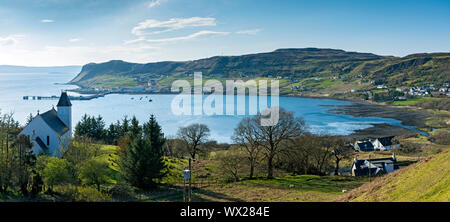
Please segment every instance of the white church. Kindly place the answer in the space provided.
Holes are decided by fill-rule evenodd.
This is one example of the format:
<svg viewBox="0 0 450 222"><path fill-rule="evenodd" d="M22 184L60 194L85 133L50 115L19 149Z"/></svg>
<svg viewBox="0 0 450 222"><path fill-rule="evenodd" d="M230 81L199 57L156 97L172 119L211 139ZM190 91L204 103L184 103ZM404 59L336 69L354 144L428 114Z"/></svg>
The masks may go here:
<svg viewBox="0 0 450 222"><path fill-rule="evenodd" d="M33 152L36 154L46 152L57 157L61 148L66 148L69 144L71 140L72 124L72 105L66 92L62 92L57 107L57 111L53 108L45 113L39 114L24 128L20 134L27 135L33 143Z"/></svg>

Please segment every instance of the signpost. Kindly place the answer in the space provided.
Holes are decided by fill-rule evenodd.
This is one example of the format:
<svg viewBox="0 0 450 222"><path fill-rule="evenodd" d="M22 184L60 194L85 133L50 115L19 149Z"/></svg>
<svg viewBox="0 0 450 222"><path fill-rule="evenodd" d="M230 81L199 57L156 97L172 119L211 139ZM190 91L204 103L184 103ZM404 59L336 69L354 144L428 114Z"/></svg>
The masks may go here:
<svg viewBox="0 0 450 222"><path fill-rule="evenodd" d="M186 186L186 181L190 181L191 173L191 171L189 170L185 170L183 171L184 175L184 202L188 202L187 200L191 201L190 200L190 191L186 192L187 187ZM189 198L186 198L186 193L189 193ZM190 190L190 185L189 188Z"/></svg>
<svg viewBox="0 0 450 222"><path fill-rule="evenodd" d="M191 177L191 164L192 160L195 161L195 159L189 158L184 158L189 160L189 165L188 169L183 171L184 177L184 191L185 189L184 196L184 201L187 202L191 202L192 198ZM188 181L188 187L187 196L188 196L186 199L186 181Z"/></svg>

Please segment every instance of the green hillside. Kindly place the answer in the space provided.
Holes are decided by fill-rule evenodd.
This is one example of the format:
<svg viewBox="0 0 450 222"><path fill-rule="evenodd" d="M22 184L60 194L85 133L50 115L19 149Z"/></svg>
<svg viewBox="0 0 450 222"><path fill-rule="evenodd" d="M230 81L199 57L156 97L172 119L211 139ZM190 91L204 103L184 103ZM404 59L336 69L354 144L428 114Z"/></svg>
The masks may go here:
<svg viewBox="0 0 450 222"><path fill-rule="evenodd" d="M142 64L132 63L116 60L98 64L93 63L83 66L82 71L70 82L85 87L102 87L106 88L117 87L130 87L144 85L150 79L155 79L160 87L168 87L173 79L192 78L188 75L197 72L203 72L204 77L217 78L240 78L247 79L261 77L275 78L280 76L293 82L304 81L310 81L316 78L329 79L329 84L340 85L344 84L353 85L357 81L369 82L373 81L377 84L385 84L389 86L433 84L439 85L446 82L450 82L450 53L418 54L408 56L401 58L389 56L380 56L368 53L348 52L342 50L330 49L306 48L302 49L279 49L272 52L237 56L219 56L192 61L180 62L161 62Z"/></svg>
<svg viewBox="0 0 450 222"><path fill-rule="evenodd" d="M371 202L375 201L398 202L446 202L450 201L450 150L426 159L419 162L399 171L377 179L371 183L368 183L352 191L340 200L349 201L356 201Z"/></svg>

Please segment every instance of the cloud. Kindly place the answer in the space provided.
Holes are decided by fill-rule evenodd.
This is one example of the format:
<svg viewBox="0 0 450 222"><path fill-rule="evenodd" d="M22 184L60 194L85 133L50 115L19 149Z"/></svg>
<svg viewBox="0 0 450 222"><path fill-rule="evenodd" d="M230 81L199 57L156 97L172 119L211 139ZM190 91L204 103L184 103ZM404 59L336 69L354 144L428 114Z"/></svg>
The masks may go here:
<svg viewBox="0 0 450 222"><path fill-rule="evenodd" d="M170 38L152 39L140 38L133 40L125 41L125 44L130 44L143 42L152 43L172 43L181 41L192 40L198 38L202 36L213 35L227 35L231 33L227 32L206 31L200 31L187 36L174 37Z"/></svg>
<svg viewBox="0 0 450 222"><path fill-rule="evenodd" d="M69 39L69 42L73 42L72 43L81 41L83 39L77 38L76 38Z"/></svg>
<svg viewBox="0 0 450 222"><path fill-rule="evenodd" d="M24 35L9 35L11 36L1 37L0 38L0 46L11 46L16 45L19 41L19 39L24 37Z"/></svg>
<svg viewBox="0 0 450 222"><path fill-rule="evenodd" d="M259 29L252 29L250 30L245 30L237 31L236 34L240 34L251 35L255 35L263 30Z"/></svg>
<svg viewBox="0 0 450 222"><path fill-rule="evenodd" d="M163 0L155 0L151 1L149 4L148 2L148 7L151 8L161 5L162 1Z"/></svg>
<svg viewBox="0 0 450 222"><path fill-rule="evenodd" d="M216 26L216 19L208 17L193 17L189 18L174 18L165 21L161 21L153 19L149 19L142 22L132 29L132 34L139 36L147 35L152 34L158 34L168 32L185 28L190 27L197 27Z"/></svg>
<svg viewBox="0 0 450 222"><path fill-rule="evenodd" d="M18 41L16 41L18 40L10 36L6 37L0 37L0 46L8 46L17 44Z"/></svg>
<svg viewBox="0 0 450 222"><path fill-rule="evenodd" d="M148 62L151 58L155 58L158 56L157 51L160 48L149 46L141 46L137 45L133 46L121 46L111 45L109 46L46 46L35 48L6 47L0 51L0 59L1 63L12 65L45 66L72 65L81 65L93 62L102 62L119 59L124 60L138 62Z"/></svg>
<svg viewBox="0 0 450 222"><path fill-rule="evenodd" d="M56 21L49 19L48 19L42 19L41 22L44 23L52 23Z"/></svg>

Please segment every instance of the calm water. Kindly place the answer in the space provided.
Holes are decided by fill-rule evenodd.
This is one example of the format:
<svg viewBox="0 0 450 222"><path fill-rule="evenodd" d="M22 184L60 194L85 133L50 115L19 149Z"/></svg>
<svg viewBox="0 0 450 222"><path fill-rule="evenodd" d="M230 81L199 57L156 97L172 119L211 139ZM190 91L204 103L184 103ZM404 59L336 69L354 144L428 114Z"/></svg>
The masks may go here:
<svg viewBox="0 0 450 222"><path fill-rule="evenodd" d="M77 123L85 113L92 115L101 115L107 124L123 118L125 115L130 117L134 115L142 122L147 120L150 114L154 114L167 136L175 135L180 126L186 126L193 123L204 123L211 129L211 138L220 142L229 142L234 129L244 116L176 116L172 114L170 107L174 95L109 95L105 97L88 101L72 101L73 123ZM75 86L59 85L54 83L66 83L76 75L72 73L61 73L57 74L41 73L16 73L12 74L0 73L0 108L3 113L13 111L16 119L23 125L29 113L36 114L38 109L42 113L56 106L57 100L31 100L25 101L21 98L26 95L46 96L59 95L62 89L76 88ZM340 135L347 135L356 130L370 127L375 123L386 123L399 126L401 121L393 119L365 117L364 118L328 113L329 108L321 105L346 105L350 102L336 100L286 97L280 97L280 106L289 111L294 111L296 116L302 116L306 121L312 132L325 132ZM145 96L151 98L153 102L148 101Z"/></svg>

